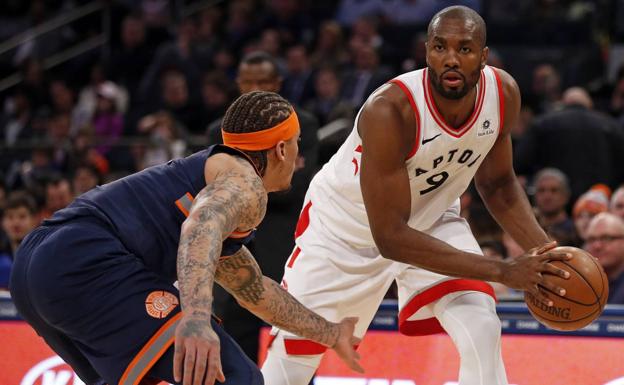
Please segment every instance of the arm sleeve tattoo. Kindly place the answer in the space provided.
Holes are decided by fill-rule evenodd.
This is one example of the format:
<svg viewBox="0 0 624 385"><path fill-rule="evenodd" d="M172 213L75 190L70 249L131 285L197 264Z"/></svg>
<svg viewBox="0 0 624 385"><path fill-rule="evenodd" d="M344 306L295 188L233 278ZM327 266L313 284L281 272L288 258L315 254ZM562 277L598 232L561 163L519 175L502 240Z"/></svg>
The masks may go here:
<svg viewBox="0 0 624 385"><path fill-rule="evenodd" d="M266 208L266 193L261 180L248 165L219 174L214 181L199 192L182 227L178 251L177 270L182 308L188 314L207 316L211 315L212 297L212 289L216 267L219 260L223 240L235 229L246 229L254 227L264 215ZM247 162L241 158L239 162Z"/></svg>
<svg viewBox="0 0 624 385"><path fill-rule="evenodd" d="M274 281L262 275L259 267L253 257L244 246L240 251L219 263L215 277L218 283L234 296L240 304L265 321L278 327L330 347L335 344L339 333L338 325L328 321L305 307Z"/></svg>

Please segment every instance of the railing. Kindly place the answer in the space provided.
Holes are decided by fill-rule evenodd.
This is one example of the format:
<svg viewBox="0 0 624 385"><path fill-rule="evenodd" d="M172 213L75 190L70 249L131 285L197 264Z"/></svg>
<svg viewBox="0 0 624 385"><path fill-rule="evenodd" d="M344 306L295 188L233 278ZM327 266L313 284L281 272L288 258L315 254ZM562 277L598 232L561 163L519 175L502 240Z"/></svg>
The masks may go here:
<svg viewBox="0 0 624 385"><path fill-rule="evenodd" d="M102 16L101 18L102 30L100 34L78 43L62 51L55 53L48 57L42 59L42 66L44 70L49 69L66 62L86 52L99 47L106 49L110 34L110 14L109 9L102 1L95 1L91 3L64 13L50 20L23 32L1 43L0 44L0 55L5 54L32 40L63 27L67 26L70 23L83 18L97 12L101 12ZM0 80L0 92L4 91L20 83L23 79L21 73L16 72Z"/></svg>
<svg viewBox="0 0 624 385"><path fill-rule="evenodd" d="M44 70L52 68L91 50L101 47L103 51L103 55L107 56L109 47L107 43L110 41L110 29L111 21L109 8L105 1L97 0L83 6L64 13L48 21L21 33L5 41L0 44L0 55L6 54L11 51L32 40L63 27L67 26L68 24L97 12L101 12L101 33L86 40L77 43L73 46L42 59L42 66ZM175 9L175 14L182 18L194 15L202 10L217 5L225 0L201 0L187 3L183 0L177 0L174 5ZM18 71L0 80L0 93L20 83L24 79Z"/></svg>

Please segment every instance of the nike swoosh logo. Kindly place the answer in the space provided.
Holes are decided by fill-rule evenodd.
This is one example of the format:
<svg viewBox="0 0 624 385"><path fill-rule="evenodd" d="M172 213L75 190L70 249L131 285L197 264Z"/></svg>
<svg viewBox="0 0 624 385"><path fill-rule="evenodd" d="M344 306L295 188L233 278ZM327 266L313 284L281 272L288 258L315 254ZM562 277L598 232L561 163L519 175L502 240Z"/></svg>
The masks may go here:
<svg viewBox="0 0 624 385"><path fill-rule="evenodd" d="M438 134L432 137L427 139L423 139L421 143L423 145L429 142L434 140L435 139L442 134Z"/></svg>

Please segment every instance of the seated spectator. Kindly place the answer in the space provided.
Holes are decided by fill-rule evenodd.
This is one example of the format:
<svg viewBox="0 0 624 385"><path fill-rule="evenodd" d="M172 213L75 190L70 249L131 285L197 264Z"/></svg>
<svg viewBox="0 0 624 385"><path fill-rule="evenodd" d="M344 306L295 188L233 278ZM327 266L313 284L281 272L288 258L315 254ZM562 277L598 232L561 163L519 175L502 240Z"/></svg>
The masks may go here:
<svg viewBox="0 0 624 385"><path fill-rule="evenodd" d="M96 102L94 114L92 120L92 124L94 128L94 132L98 140L102 144L97 147L97 151L104 156L110 150L110 146L115 144L119 138L123 133L123 116L118 106L120 95L120 91L114 83L106 81L98 85L96 91Z"/></svg>
<svg viewBox="0 0 624 385"><path fill-rule="evenodd" d="M186 134L184 127L168 112L164 111L145 116L139 123L139 132L149 135L149 143L142 154L141 158L136 160L138 164L136 169L141 170L148 167L164 163L172 159L176 159L186 156L187 147L184 138Z"/></svg>
<svg viewBox="0 0 624 385"><path fill-rule="evenodd" d="M26 235L38 225L38 221L36 204L34 198L28 194L22 191L15 191L8 196L6 205L2 214L2 230L6 234L8 242L7 247L0 251L0 289L4 289L8 288L9 276L14 254L19 245Z"/></svg>
<svg viewBox="0 0 624 385"><path fill-rule="evenodd" d="M304 106L307 110L315 114L322 126L331 122L337 119L346 119L353 120L355 114L354 107L346 101L340 99L340 79L336 71L331 68L322 68L317 73L315 81L315 90L316 96Z"/></svg>
<svg viewBox="0 0 624 385"><path fill-rule="evenodd" d="M624 184L616 189L611 198L610 204L609 211L623 219L624 219Z"/></svg>
<svg viewBox="0 0 624 385"><path fill-rule="evenodd" d="M45 205L40 214L42 220L51 217L53 213L69 205L72 201L74 197L71 185L68 179L61 176L56 175L51 177L45 184Z"/></svg>
<svg viewBox="0 0 624 385"><path fill-rule="evenodd" d="M554 168L545 168L537 173L534 181L535 193L534 198L538 220L545 231L561 244L570 245L574 245L578 243L573 221L569 217L566 211L566 206L569 202L570 192L568 180L567 176L559 170Z"/></svg>
<svg viewBox="0 0 624 385"><path fill-rule="evenodd" d="M90 190L96 186L101 183L101 177L100 173L96 167L88 164L83 164L85 165L78 166L74 172L72 180L73 192L76 197Z"/></svg>
<svg viewBox="0 0 624 385"><path fill-rule="evenodd" d="M587 231L586 246L586 250L599 260L609 280L609 296L607 302L611 304L624 304L624 220L614 214L608 213L600 213L593 218L589 224Z"/></svg>
<svg viewBox="0 0 624 385"><path fill-rule="evenodd" d="M609 191L604 189L600 184L599 187L594 187L579 197L574 206L573 211L574 222L577 233L582 240L586 240L587 234L587 229L590 222L593 217L598 214L608 210L609 197L608 196Z"/></svg>

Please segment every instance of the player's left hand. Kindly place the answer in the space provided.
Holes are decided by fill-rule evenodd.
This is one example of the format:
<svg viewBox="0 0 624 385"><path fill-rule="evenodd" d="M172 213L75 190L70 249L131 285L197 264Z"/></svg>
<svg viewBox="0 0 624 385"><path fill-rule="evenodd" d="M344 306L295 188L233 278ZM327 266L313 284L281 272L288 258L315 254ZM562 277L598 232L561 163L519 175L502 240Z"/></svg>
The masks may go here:
<svg viewBox="0 0 624 385"><path fill-rule="evenodd" d="M213 385L215 381L224 382L225 380L220 360L220 341L218 336L213 329L210 323L210 316L207 317L187 315L183 315L176 329L175 336L175 340L174 361L173 365L174 373L174 378L176 382L183 381L183 385Z"/></svg>
<svg viewBox="0 0 624 385"><path fill-rule="evenodd" d="M358 361L360 359L360 355L355 350L354 346L360 343L360 339L356 338L353 334L358 318L356 317L349 317L343 319L339 324L339 335L335 345L332 348L345 363L353 370L364 374L364 370Z"/></svg>

